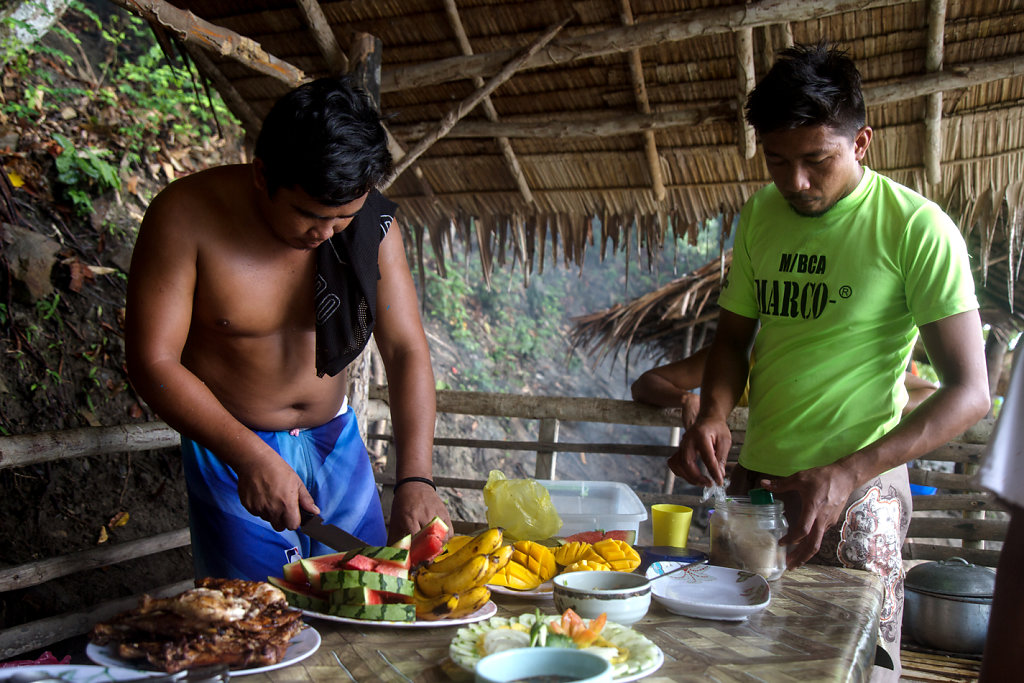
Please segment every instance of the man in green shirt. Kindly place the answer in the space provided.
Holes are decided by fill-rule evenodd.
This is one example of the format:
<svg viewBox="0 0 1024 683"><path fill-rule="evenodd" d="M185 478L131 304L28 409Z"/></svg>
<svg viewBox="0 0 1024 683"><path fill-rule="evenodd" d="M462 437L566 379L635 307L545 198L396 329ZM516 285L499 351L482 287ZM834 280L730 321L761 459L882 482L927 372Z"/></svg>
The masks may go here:
<svg viewBox="0 0 1024 683"><path fill-rule="evenodd" d="M720 295L721 316L703 375L699 416L668 463L674 472L695 485L722 484L731 438L726 419L742 393L748 377L748 351L752 344L757 360L749 375L749 426L730 490L736 494L761 485L784 502L790 530L779 542L789 547L787 564L793 569L810 560L875 571L886 585L880 627L881 643L898 667L904 574L900 550L911 510L905 463L949 441L986 414L989 398L981 325L965 243L957 227L933 202L861 165L874 133L867 125L859 74L852 61L837 49L819 45L788 48L748 97L746 117L758 134L772 183L755 194L742 210L731 268ZM938 390L900 422L905 396L901 379L918 333L941 380Z"/></svg>

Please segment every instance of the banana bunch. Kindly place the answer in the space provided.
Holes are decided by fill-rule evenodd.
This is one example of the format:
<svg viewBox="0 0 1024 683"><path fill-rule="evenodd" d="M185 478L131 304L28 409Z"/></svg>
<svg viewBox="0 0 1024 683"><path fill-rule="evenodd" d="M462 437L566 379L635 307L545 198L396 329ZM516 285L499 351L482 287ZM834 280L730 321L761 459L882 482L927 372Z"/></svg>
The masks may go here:
<svg viewBox="0 0 1024 683"><path fill-rule="evenodd" d="M490 599L490 592L485 585L507 565L514 551L513 546L503 545L503 533L501 528L489 528L472 537L460 537L454 544L450 541L445 552L430 563L417 570L414 576L415 587L413 595L417 619L430 620L459 618L479 610Z"/></svg>

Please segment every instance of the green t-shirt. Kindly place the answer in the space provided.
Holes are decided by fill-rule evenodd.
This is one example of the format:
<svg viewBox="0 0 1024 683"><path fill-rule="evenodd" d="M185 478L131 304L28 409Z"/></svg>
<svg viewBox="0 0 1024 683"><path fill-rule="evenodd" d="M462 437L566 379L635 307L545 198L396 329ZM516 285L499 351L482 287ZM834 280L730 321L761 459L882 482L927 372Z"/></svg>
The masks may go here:
<svg viewBox="0 0 1024 683"><path fill-rule="evenodd" d="M799 216L771 184L749 199L741 214L731 268L719 298L721 308L761 322L754 346L757 362L750 373L749 422L739 461L748 469L783 476L836 461L880 437L898 423L907 396L902 380L919 326L978 307L966 246L958 229L935 203L866 167L859 186L821 217Z"/></svg>

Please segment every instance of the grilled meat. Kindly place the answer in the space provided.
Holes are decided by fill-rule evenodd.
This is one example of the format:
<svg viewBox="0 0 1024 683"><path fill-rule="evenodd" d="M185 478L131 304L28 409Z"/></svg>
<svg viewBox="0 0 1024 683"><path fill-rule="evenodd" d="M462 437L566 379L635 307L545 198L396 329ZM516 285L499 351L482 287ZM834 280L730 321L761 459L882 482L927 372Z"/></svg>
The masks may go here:
<svg viewBox="0 0 1024 683"><path fill-rule="evenodd" d="M90 636L91 641L99 645L117 644L118 656L127 660L144 658L155 667L171 673L184 669L222 663L238 668L274 664L282 659L290 642L302 629L301 612L289 607L282 592L266 583L231 579L205 579L197 580L197 587L170 598L158 599L143 595L138 608L118 615L110 620L96 624Z"/></svg>

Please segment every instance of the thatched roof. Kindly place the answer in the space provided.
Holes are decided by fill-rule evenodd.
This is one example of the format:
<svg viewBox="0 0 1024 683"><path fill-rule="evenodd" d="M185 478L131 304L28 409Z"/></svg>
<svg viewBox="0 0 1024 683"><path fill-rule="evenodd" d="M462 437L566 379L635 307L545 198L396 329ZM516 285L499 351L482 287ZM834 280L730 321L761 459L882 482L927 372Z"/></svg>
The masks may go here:
<svg viewBox="0 0 1024 683"><path fill-rule="evenodd" d="M970 239L993 295L1007 299L1020 259L1024 204L1024 5L1018 0L765 0L750 3L722 0L342 0L113 0L162 26L168 35L183 40L197 64L252 133L275 98L300 81L380 61L381 106L405 163L387 193L401 203L404 222L420 240L427 231L435 250L450 240L452 229L479 243L485 259L519 259L530 271L547 255L580 264L584 248L644 244L659 246L669 230L693 235L704 219L737 212L747 196L770 180L749 130L740 122L740 103L781 47L790 42L835 41L848 50L863 72L870 124L877 130L866 163L933 198L948 209Z"/></svg>

